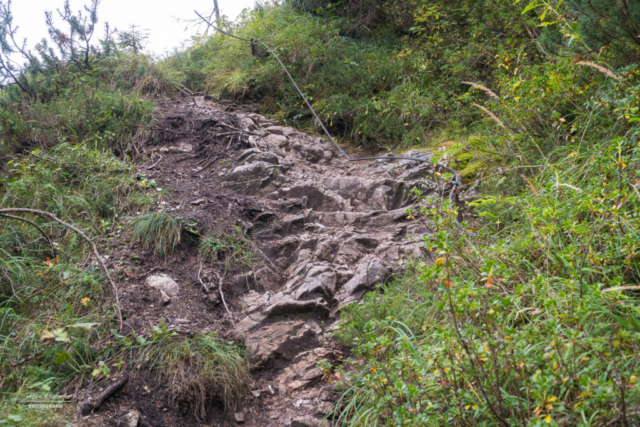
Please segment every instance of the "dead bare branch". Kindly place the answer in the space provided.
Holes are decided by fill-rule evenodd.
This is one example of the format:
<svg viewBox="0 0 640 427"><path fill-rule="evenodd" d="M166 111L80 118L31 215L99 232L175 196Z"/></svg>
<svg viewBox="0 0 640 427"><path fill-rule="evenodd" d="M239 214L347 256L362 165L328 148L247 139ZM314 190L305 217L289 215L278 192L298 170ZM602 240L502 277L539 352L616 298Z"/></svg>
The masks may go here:
<svg viewBox="0 0 640 427"><path fill-rule="evenodd" d="M2 216L7 218L19 220L28 223L39 231L47 241L51 249L52 255L52 259L55 259L57 257L57 253L53 244L49 237L38 225L31 221L25 218L17 216L6 214L0 214Z"/></svg>

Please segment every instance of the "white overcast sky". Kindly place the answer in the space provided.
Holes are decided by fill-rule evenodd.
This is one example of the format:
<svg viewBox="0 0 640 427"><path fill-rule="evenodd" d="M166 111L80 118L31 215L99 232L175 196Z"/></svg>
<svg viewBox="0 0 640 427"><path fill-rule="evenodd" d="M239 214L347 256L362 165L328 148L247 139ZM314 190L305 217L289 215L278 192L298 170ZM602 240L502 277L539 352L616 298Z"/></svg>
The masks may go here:
<svg viewBox="0 0 640 427"><path fill-rule="evenodd" d="M103 25L106 20L111 26L121 30L127 30L133 23L143 29L148 29L149 35L147 50L153 53L162 54L179 46L191 36L205 29L191 26L185 21L197 18L193 11L197 10L207 17L213 8L213 0L102 0L99 9L99 17L101 24L100 35L102 35ZM21 40L26 37L31 48L36 45L43 37L47 37L44 12L62 7L64 0L12 0L12 10L14 17L14 25L20 26L18 34ZM226 15L230 20L235 20L244 9L253 7L256 0L218 0L222 15ZM89 0L70 0L71 7L74 11L89 3Z"/></svg>

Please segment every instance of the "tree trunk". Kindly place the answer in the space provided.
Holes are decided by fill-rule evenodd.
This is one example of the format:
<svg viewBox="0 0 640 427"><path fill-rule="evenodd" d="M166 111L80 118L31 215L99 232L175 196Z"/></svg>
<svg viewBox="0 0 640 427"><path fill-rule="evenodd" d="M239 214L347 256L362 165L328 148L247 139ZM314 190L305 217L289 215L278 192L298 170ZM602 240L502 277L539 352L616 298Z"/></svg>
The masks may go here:
<svg viewBox="0 0 640 427"><path fill-rule="evenodd" d="M219 27L220 23L220 12L218 2L218 0L213 0L214 6L214 12L216 16L216 23Z"/></svg>

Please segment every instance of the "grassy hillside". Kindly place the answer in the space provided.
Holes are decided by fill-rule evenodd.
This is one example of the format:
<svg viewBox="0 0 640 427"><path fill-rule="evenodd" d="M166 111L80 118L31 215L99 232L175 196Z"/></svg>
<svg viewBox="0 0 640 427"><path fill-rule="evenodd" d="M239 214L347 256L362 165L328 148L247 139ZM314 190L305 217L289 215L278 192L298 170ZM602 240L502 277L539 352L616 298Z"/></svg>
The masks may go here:
<svg viewBox="0 0 640 427"><path fill-rule="evenodd" d="M143 367L154 371L158 384L173 383L171 398L176 405L186 400L200 417L206 402L219 398L228 409L234 408L244 394L248 378L248 356L242 346L220 340L215 334L187 335L173 328L159 327L140 335L122 323L110 279L120 281L127 264L109 262L123 235L141 231L160 243L162 234L148 225L138 226L144 213L155 208L162 193L133 167L132 159L141 159L140 146L151 132L156 114L155 100L176 95L182 76L168 66L131 49L126 41L140 43L135 34L124 34L126 38L103 40L90 48L91 67L79 66L75 58L66 57L63 51L43 49L21 68L2 69L4 87L0 93L0 194L0 392L0 426L45 425L75 425L75 408L64 401L47 401L46 396L74 395L78 390L98 384L103 388L117 373ZM6 32L8 8L0 1L2 52L2 60L21 58ZM60 407L31 408L35 396ZM108 279L89 242L94 243L112 278ZM184 230L182 219L171 218L179 223L178 234ZM53 214L58 220L40 214L32 210ZM31 212L13 210L30 208Z"/></svg>
<svg viewBox="0 0 640 427"><path fill-rule="evenodd" d="M639 423L640 331L640 78L639 5L618 0L522 1L490 0L350 0L342 2L303 0L256 8L225 28L243 37L256 37L276 50L333 134L370 152L430 148L440 160L459 170L476 195L465 208L474 217L468 224L478 236L461 232L453 224L460 207L435 199L433 208L407 212L407 216L434 229L424 240L431 253L411 262L407 272L366 297L364 304L345 307L337 337L354 350L351 358L323 367L341 397L334 419L336 425L498 425L631 426ZM0 208L30 208L48 211L82 231L106 254L122 229L133 229L160 253L170 252L183 226L179 218L146 213L158 194L131 166L140 141L153 124L154 100L172 94L179 84L221 99L248 102L280 122L309 130L317 126L274 59L252 56L248 44L215 34L160 63L112 40L109 49L91 53L103 59L88 68L78 67L71 57L49 58L45 48L15 84L5 86L0 93ZM124 360L134 366L150 354L181 373L191 362L207 375L201 384L217 384L215 378L226 378L225 405L232 409L247 380L247 356L242 347L211 336L187 337L161 327L146 336L120 336L111 287L86 241L60 223L38 215L19 220L5 215L0 223L0 389L11 396L0 404L1 425L61 425L74 414L27 411L19 399L33 391L64 393L105 378ZM167 231L165 240L154 239L151 226ZM187 361L179 355L193 352L206 356ZM46 231L50 243L33 224Z"/></svg>

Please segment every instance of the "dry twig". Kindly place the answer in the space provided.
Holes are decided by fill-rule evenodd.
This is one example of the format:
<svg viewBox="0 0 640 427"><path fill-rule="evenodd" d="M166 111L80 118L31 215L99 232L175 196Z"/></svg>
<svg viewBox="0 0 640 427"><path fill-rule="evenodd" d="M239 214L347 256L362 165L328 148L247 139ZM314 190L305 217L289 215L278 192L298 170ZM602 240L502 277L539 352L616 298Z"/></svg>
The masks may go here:
<svg viewBox="0 0 640 427"><path fill-rule="evenodd" d="M233 317L228 307L224 296L223 289L224 278L220 276L216 271L212 272L218 277L219 281L219 292L224 306L235 329L235 321L234 323Z"/></svg>

